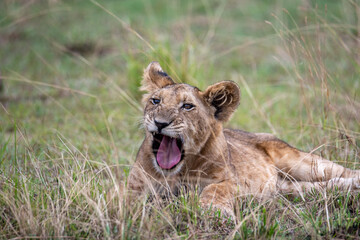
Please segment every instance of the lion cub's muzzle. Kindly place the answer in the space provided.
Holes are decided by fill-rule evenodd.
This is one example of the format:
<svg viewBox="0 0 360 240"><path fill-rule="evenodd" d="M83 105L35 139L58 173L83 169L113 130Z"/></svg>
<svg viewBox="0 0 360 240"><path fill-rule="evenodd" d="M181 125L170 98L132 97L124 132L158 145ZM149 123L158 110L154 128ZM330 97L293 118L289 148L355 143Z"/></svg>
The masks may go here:
<svg viewBox="0 0 360 240"><path fill-rule="evenodd" d="M154 122L156 126L158 129L158 133L161 133L162 129L165 128L170 125L173 121L167 122L161 122L154 120Z"/></svg>
<svg viewBox="0 0 360 240"><path fill-rule="evenodd" d="M155 155L156 161L160 168L166 170L170 170L176 167L180 163L184 156L184 152L182 140L179 138L175 138L167 134L162 130L170 125L173 121L167 122L161 122L154 120L154 122L158 130L157 132L152 132L153 136L153 142L152 147L154 155Z"/></svg>

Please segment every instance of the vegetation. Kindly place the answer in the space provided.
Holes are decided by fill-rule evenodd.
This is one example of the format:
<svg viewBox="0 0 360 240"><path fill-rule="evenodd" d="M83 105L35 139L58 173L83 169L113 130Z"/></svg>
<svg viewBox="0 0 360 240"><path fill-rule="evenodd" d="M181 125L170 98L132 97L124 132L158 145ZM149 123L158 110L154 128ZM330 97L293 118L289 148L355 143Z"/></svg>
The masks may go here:
<svg viewBox="0 0 360 240"><path fill-rule="evenodd" d="M80 1L51 0L33 1L2 0L0 6L0 238L112 238L139 239L236 238L240 239L277 238L358 238L360 230L360 202L358 193L324 192L312 192L300 199L280 195L265 201L259 201L250 197L236 200L236 221L227 221L218 213L204 212L199 206L196 191L186 192L166 200L154 200L140 199L131 210L115 189L126 184L126 177L143 138L139 85L143 69L149 62L157 60L176 81L189 83L202 89L214 82L231 79L238 83L242 90L242 102L228 126L254 132L269 132L303 150L313 151L350 168L359 168L360 156L360 66L360 5L356 0L320 1L305 0L287 1L184 0ZM117 195L111 201L108 195L112 188Z"/></svg>

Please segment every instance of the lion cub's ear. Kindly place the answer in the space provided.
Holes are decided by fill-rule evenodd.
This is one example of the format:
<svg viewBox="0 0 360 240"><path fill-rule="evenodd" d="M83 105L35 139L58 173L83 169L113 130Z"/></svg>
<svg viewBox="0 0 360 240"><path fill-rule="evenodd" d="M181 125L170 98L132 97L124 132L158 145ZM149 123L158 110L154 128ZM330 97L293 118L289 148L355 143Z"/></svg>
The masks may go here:
<svg viewBox="0 0 360 240"><path fill-rule="evenodd" d="M240 90L237 84L231 81L223 81L210 86L205 90L204 95L205 100L211 105L215 107L216 111L215 112L215 118L221 121L226 122L230 118L232 114L236 109L239 104L240 100Z"/></svg>
<svg viewBox="0 0 360 240"><path fill-rule="evenodd" d="M151 62L148 66L144 71L143 79L141 83L141 87L140 90L144 91L151 92L164 87L168 85L170 85L174 84L174 82L171 78L171 77L166 74L162 69L159 63L157 62Z"/></svg>

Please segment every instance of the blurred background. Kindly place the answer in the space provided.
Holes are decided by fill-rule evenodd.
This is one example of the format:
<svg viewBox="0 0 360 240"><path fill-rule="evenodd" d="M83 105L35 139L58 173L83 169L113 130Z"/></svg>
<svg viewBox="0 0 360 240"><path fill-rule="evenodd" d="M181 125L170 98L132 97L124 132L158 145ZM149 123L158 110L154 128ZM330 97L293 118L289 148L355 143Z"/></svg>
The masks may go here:
<svg viewBox="0 0 360 240"><path fill-rule="evenodd" d="M133 163L143 137L141 121L142 109L140 102L142 93L138 90L144 68L152 61L159 61L163 68L177 82L185 82L203 89L210 84L223 80L233 80L239 84L242 94L241 106L226 126L253 132L269 132L304 150L316 152L350 167L358 167L360 142L360 82L359 78L360 48L360 6L358 1L346 0L317 1L313 0L276 1L246 0L203 0L199 1L183 0L170 1L160 0L85 1L49 0L1 0L0 5L0 167L4 180L27 175L29 182L40 189L63 173L53 166L67 158L67 165L61 165L63 170L81 166L79 171L99 169L99 163L109 164L120 171L116 174L120 179L127 174L129 165ZM78 163L79 159L87 159L85 166ZM42 169L41 179L34 169Z"/></svg>

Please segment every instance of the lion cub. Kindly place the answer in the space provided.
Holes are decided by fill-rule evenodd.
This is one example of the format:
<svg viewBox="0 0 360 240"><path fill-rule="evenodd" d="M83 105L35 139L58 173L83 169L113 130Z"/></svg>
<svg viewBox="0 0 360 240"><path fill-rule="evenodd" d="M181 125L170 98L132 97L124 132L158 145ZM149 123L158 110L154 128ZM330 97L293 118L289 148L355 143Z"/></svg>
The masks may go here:
<svg viewBox="0 0 360 240"><path fill-rule="evenodd" d="M223 128L223 124L228 120L239 104L240 98L240 89L233 81L223 81L210 86L204 91L187 84L177 84L163 71L158 62L153 62L145 69L141 89L147 92L143 97L145 138L137 155L136 161L129 175L128 186L131 190L137 192L146 190L157 191L163 188L172 190L182 184L187 184L200 186L201 192L200 201L203 207L215 207L228 214L233 215L233 199L238 196L251 195L260 197L273 195L278 192L300 194L305 190L338 187L345 189L355 189L360 188L359 180L360 170L350 170L314 154L306 153L294 148L270 134L248 132Z"/></svg>

